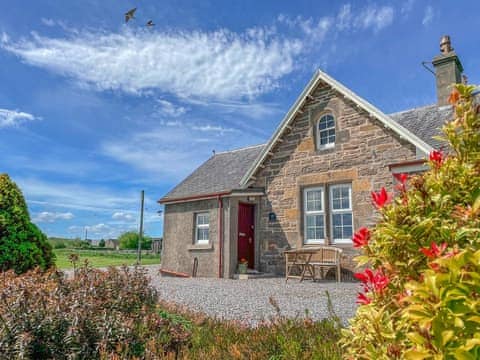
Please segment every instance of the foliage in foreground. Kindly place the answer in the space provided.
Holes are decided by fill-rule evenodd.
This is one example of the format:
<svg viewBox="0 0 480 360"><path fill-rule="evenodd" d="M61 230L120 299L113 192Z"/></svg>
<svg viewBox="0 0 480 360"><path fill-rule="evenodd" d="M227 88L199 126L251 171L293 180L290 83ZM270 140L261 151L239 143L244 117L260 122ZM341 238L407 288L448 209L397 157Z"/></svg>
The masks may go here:
<svg viewBox="0 0 480 360"><path fill-rule="evenodd" d="M62 273L33 271L17 276L12 272L0 274L0 359L196 359L220 360L227 359L322 359L334 360L341 358L341 350L338 344L340 337L340 322L334 318L317 322L304 318L289 319L283 316L272 299L272 304L277 307L278 315L269 322L253 328L237 322L225 322L189 312L164 303L159 304L155 290L150 286L143 270L112 269L105 272L84 267L77 270L74 280L66 280Z"/></svg>
<svg viewBox="0 0 480 360"><path fill-rule="evenodd" d="M18 274L38 266L43 269L47 269L53 265L53 255L51 247L46 237L35 224L31 222L30 216L22 193L16 184L11 180L7 174L0 174L0 272L12 269Z"/></svg>
<svg viewBox="0 0 480 360"><path fill-rule="evenodd" d="M192 335L188 347L184 347L180 354L181 359L217 360L230 359L269 359L273 360L280 359L305 359L332 360L341 359L342 350L338 344L341 336L339 320L334 317L320 321L312 321L309 317L292 319L281 315L280 310L272 298L271 303L277 310L277 315L268 322L262 323L253 328L238 322L217 320L199 315L180 311L180 318L189 322ZM167 314L178 313L178 309L163 305Z"/></svg>
<svg viewBox="0 0 480 360"><path fill-rule="evenodd" d="M407 182L407 175L399 175L398 197L390 205L391 197L384 189L379 193L373 193L372 197L381 215L381 220L373 230L361 229L354 237L354 244L363 249L364 255L359 258L361 264L370 264L372 268L355 276L363 283L365 292L359 295L358 301L361 305L349 328L344 331L343 343L350 359L458 359L471 360L480 359L480 107L475 104L472 96L473 86L457 85L450 98L456 117L442 128L451 152L446 158L441 151L433 151L430 155L430 171Z"/></svg>
<svg viewBox="0 0 480 360"><path fill-rule="evenodd" d="M159 359L171 355L173 358L190 335L185 328L160 315L157 310L157 295L154 289L149 286L148 279L143 271L139 269L130 270L126 268L119 270L112 268L104 272L83 267L78 269L73 280L65 280L63 273L51 271L46 273L34 271L18 276L11 272L0 274L0 359L94 359L133 358Z"/></svg>

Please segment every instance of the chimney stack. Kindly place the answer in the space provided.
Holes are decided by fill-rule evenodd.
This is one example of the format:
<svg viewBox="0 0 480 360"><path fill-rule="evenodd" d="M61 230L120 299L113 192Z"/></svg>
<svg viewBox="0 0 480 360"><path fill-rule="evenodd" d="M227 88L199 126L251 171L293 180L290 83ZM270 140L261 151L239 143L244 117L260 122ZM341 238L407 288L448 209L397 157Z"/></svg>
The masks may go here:
<svg viewBox="0 0 480 360"><path fill-rule="evenodd" d="M438 106L448 105L448 96L452 90L451 84L462 82L462 77L463 67L457 55L451 45L450 36L446 35L441 37L440 46L440 54L435 57L432 62L435 69L437 96L437 102Z"/></svg>

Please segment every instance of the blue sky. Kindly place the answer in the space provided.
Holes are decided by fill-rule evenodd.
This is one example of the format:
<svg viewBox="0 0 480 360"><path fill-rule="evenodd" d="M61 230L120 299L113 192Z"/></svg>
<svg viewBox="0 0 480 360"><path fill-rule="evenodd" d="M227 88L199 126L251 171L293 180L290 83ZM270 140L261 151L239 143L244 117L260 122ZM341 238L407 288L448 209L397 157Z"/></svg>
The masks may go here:
<svg viewBox="0 0 480 360"><path fill-rule="evenodd" d="M420 65L437 55L441 35L449 33L471 83L479 84L480 46L478 34L479 1L463 1L460 6L448 1L368 1L342 2L320 1L176 1L85 0L78 1L38 0L20 0L8 3L8 10L0 13L0 172L6 172L23 188L33 220L50 236L82 237L86 227L91 238L113 237L128 229L138 229L139 190L146 191L146 234L161 236L163 218L156 213L162 208L155 202L197 166L211 156L212 150L221 151L265 142L316 69L320 68L387 113L398 111L435 102L434 77ZM123 13L137 6L136 18L125 25ZM143 26L150 18L156 25L150 29Z"/></svg>

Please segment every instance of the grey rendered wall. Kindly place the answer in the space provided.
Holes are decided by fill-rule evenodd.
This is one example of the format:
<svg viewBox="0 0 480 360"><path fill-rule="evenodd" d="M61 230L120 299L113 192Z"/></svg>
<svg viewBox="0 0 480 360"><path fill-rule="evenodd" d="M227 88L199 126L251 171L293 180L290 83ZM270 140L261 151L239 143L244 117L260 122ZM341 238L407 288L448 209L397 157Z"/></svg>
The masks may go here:
<svg viewBox="0 0 480 360"><path fill-rule="evenodd" d="M162 255L162 268L164 269L191 274L194 258L198 257L198 267L197 276L202 277L218 277L219 254L218 249L218 199L212 199L165 205L164 222L164 239ZM208 245L194 245L194 227L195 213L209 211L210 226L209 224L209 235L210 241Z"/></svg>

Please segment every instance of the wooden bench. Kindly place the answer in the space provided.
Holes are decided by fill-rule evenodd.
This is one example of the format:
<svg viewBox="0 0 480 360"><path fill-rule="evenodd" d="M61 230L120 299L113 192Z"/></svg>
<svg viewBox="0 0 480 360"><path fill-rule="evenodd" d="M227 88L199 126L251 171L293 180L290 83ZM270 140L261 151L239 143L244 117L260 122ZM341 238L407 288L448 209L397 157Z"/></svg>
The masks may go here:
<svg viewBox="0 0 480 360"><path fill-rule="evenodd" d="M310 264L313 268L314 280L316 273L315 269L319 267L321 279L325 278L324 277L324 270L326 267L328 271L328 269L334 267L336 271L336 278L337 282L341 282L341 261L342 249L336 247L330 246L321 246L312 256L310 260Z"/></svg>
<svg viewBox="0 0 480 360"><path fill-rule="evenodd" d="M286 282L290 278L299 278L302 282L305 278L316 279L316 268L319 268L321 277L323 279L323 270L326 268L336 267L336 278L337 282L341 282L341 269L340 265L342 250L338 248L330 246L316 246L314 247L305 247L297 249L288 250L284 252L286 264ZM300 275L293 275L292 273L296 268L300 273Z"/></svg>

